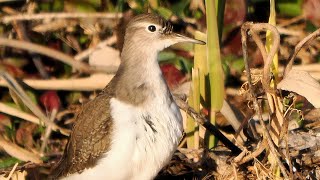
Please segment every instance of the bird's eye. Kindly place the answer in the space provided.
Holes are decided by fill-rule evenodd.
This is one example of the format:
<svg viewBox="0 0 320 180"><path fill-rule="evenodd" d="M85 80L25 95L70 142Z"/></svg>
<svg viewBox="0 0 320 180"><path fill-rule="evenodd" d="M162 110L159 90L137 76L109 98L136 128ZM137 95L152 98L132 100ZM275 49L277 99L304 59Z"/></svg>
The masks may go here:
<svg viewBox="0 0 320 180"><path fill-rule="evenodd" d="M156 31L156 27L154 25L150 25L149 27L148 25L148 30L151 32L155 32Z"/></svg>

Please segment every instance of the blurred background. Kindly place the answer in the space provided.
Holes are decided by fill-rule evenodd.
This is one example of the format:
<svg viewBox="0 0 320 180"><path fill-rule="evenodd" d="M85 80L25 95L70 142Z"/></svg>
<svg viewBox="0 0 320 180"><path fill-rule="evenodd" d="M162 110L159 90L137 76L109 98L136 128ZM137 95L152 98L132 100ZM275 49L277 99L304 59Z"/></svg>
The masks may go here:
<svg viewBox="0 0 320 180"><path fill-rule="evenodd" d="M32 179L43 178L48 174L49 170L59 159L67 142L67 135L71 128L76 114L84 103L95 97L105 86L113 76L120 62L120 57L126 24L135 15L143 13L152 13L157 14L172 22L174 31L194 38L196 31L207 33L207 21L205 1L199 0L40 0L0 0L0 89L0 179L6 177L13 168L21 174L16 174L16 179L23 179L27 176ZM270 14L270 0L225 0L222 7L217 5L217 14L220 13L217 31L219 38L223 82L224 88L222 98L227 100L235 111L243 117L252 116L246 97L239 95L239 88L247 80L243 73L245 66L241 41L241 25L247 21L268 23ZM281 73L297 43L320 26L320 0L277 0L274 7L276 14L276 25L281 38L279 49L279 70ZM194 64L194 47L190 44L177 44L159 53L158 58L161 69L172 93L189 95ZM208 160L199 160L199 157L207 157L201 153L206 151L204 140L200 140L196 148L188 148L186 142L180 146L181 150L175 156L171 163L159 175L159 179L177 178L186 179L198 178L209 179L218 173L216 169L217 164ZM315 41L307 47L303 47L297 57L294 65L308 70L316 80L320 80L319 65L320 60L319 51L320 45L319 41ZM262 68L264 64L263 58L259 50L253 42L249 39L248 51L251 68ZM226 136L237 133L228 120L221 113L217 112L215 123ZM11 75L23 89L23 93L9 89L7 74ZM245 177L255 173L248 164L238 171ZM311 106L304 98L300 98L299 108L307 109ZM39 120L43 116L59 127L47 126ZM209 118L210 107L203 106L198 111ZM315 122L320 117L319 114L308 118L311 122ZM31 105L22 100L26 95L31 101ZM13 82L12 86L17 87Z"/></svg>

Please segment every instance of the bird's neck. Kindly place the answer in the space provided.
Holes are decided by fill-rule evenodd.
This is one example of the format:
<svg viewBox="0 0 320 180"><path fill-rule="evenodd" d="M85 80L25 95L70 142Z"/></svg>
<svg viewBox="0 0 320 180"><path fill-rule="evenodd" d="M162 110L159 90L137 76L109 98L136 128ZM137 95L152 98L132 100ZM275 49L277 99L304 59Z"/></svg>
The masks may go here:
<svg viewBox="0 0 320 180"><path fill-rule="evenodd" d="M157 56L158 52L151 49L146 49L143 47L128 47L124 46L121 56L121 63L117 73L115 77L116 81L115 89L116 97L122 100L134 105L139 105L143 104L150 99L156 95L161 96L168 96L169 92L168 88L163 78L159 65L157 61Z"/></svg>
<svg viewBox="0 0 320 180"><path fill-rule="evenodd" d="M161 73L159 65L157 59L158 51L151 49L153 48L143 47L132 46L128 47L124 46L124 48L121 54L121 63L120 67L125 71L125 74L130 74L132 80L134 79L137 81L144 81L149 80L152 78L156 78L155 76L159 76L158 78L160 78ZM148 74L151 76L146 76Z"/></svg>

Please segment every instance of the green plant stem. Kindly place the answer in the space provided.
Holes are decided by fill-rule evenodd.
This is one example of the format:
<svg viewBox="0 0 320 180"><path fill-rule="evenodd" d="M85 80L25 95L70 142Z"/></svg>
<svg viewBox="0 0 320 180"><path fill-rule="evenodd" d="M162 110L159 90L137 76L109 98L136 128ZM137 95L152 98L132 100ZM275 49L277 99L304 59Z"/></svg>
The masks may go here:
<svg viewBox="0 0 320 180"><path fill-rule="evenodd" d="M193 92L193 103L194 107L193 107L198 114L200 111L200 83L199 70L198 68L194 68L192 71L192 79L194 91ZM196 123L194 123L194 128L193 126L194 132L194 148L197 149L199 148L199 125Z"/></svg>
<svg viewBox="0 0 320 180"><path fill-rule="evenodd" d="M194 129L196 124L192 117L189 115L187 115L186 128L185 130L186 134L186 138L187 148L192 149L195 147L194 138ZM194 86L192 82L190 89L188 101L188 105L191 107L194 107ZM194 79L191 80L194 81Z"/></svg>
<svg viewBox="0 0 320 180"><path fill-rule="evenodd" d="M211 0L206 0L207 20L207 50L208 58L207 56L208 62L209 71L210 91L211 96L210 99L211 108L210 106L210 122L215 125L215 113L221 109L223 103L224 97L224 91L223 72L221 62L220 52L219 39L218 33L217 20L215 6L215 1ZM208 145L210 149L216 144L216 140L213 136L209 136L209 140Z"/></svg>
<svg viewBox="0 0 320 180"><path fill-rule="evenodd" d="M224 23L224 19L225 3L227 1L223 0L216 0L215 3L216 1L216 6L215 6L217 10L217 17L218 29L219 41L220 45L222 41L222 36Z"/></svg>

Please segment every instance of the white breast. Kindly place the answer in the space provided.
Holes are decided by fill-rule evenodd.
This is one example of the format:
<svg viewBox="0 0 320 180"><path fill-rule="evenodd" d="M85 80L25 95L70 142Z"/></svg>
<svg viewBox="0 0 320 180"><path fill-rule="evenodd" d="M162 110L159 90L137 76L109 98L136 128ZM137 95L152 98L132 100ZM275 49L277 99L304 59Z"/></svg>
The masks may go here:
<svg viewBox="0 0 320 180"><path fill-rule="evenodd" d="M157 97L143 107L133 107L133 106L120 101L114 98L111 99L111 114L114 120L113 140L110 151L102 158L98 162L96 167L86 170L80 174L75 174L67 177L67 179L75 179L79 180L84 179L128 180L148 180L154 178L164 165L165 165L169 162L177 146L182 135L182 120L180 112L175 103L167 101L165 97Z"/></svg>

